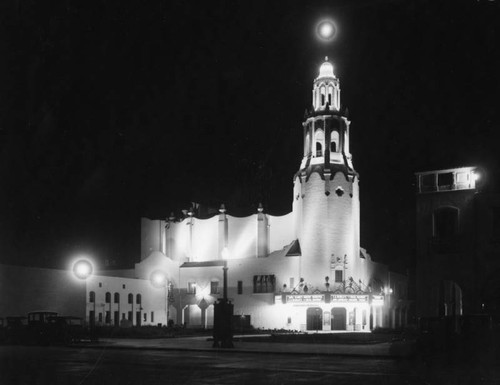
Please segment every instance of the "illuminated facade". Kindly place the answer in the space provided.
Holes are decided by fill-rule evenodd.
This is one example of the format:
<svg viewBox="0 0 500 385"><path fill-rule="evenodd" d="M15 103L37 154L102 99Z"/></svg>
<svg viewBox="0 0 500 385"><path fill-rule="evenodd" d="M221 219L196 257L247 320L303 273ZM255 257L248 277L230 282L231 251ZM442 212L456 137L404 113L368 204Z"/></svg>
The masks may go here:
<svg viewBox="0 0 500 385"><path fill-rule="evenodd" d="M354 169L349 147L350 122L341 109L339 80L334 73L333 65L326 58L313 82L312 107L303 123L303 154L299 169L293 180L292 210L289 214L278 217L266 214L260 206L255 215L242 218L230 216L222 206L218 214L206 219L198 218L191 209L184 219L151 220L142 218L141 262L135 268L137 277L147 279L155 269L165 270L171 285L169 318L180 324L210 327L213 321L213 304L222 292L222 266L226 263L228 267L228 294L234 305L235 314L250 320L253 327L301 330L343 330L366 331L378 326L395 327L406 323L406 277L388 271L386 266L374 262L366 251L360 247L359 233L360 212L358 174Z"/></svg>
<svg viewBox="0 0 500 385"><path fill-rule="evenodd" d="M89 324L119 326L167 324L168 320L191 327L213 327L214 303L222 294L224 264L228 266L228 296L234 305L235 319L255 327L268 329L369 331L376 327L401 327L407 322L407 276L389 272L387 266L374 262L366 251L360 247L360 211L358 175L353 166L349 140L350 122L341 109L339 79L335 76L333 65L326 59L319 69L319 76L313 81L312 106L303 123L303 153L299 168L293 179L292 211L284 216L272 216L259 207L253 215L241 218L229 215L223 205L213 217L201 218L191 209L183 219L151 220L143 217L141 224L141 260L134 269L114 271L97 271L84 281L77 280L70 284L78 286L79 314L84 311ZM56 291L50 289L43 295L47 310L65 311L63 307L51 306ZM52 287L50 275L63 273L50 272L44 275L45 286ZM22 302L20 296L9 298L11 303ZM69 290L58 297L69 298ZM5 304L5 310L15 305Z"/></svg>

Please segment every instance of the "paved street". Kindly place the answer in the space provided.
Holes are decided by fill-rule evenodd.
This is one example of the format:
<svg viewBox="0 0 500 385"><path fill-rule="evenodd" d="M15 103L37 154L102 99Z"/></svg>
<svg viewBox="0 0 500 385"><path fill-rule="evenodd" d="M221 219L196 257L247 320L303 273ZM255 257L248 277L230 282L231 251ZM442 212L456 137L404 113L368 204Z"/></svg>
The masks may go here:
<svg viewBox="0 0 500 385"><path fill-rule="evenodd" d="M300 384L304 383L367 384L424 384L417 374L410 360L397 360L385 358L324 356L309 353L304 355L262 354L243 352L232 353L158 350L118 349L95 349L56 347L0 346L0 385L27 384L48 385L77 384L149 384Z"/></svg>

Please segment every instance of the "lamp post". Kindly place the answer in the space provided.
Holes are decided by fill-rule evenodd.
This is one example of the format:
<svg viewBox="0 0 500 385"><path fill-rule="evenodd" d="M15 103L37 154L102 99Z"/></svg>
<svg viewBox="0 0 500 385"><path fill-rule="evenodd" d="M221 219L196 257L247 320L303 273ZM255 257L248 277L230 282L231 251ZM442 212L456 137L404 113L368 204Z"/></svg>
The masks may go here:
<svg viewBox="0 0 500 385"><path fill-rule="evenodd" d="M88 295L87 290L87 279L91 277L93 273L94 269L91 261L85 258L81 258L73 262L71 269L75 277L79 280L84 281L85 285L85 297L87 298ZM91 332L93 331L95 320L95 297L94 295L93 307L94 305L93 312L89 314L89 321ZM84 320L86 317L87 309L85 307L85 311ZM92 319L90 317L91 314L93 314Z"/></svg>
<svg viewBox="0 0 500 385"><path fill-rule="evenodd" d="M167 275L163 271L157 270L150 275L150 280L153 286L157 288L164 288L164 298L165 310L166 324L168 327L169 317L169 296L170 292L171 284L168 280Z"/></svg>
<svg viewBox="0 0 500 385"><path fill-rule="evenodd" d="M232 324L233 306L227 297L227 261L224 261L223 274L223 298L219 298L217 302L214 305L214 324L213 337L214 341L213 346L215 348L233 348L234 346L232 340ZM227 251L223 254L227 255Z"/></svg>

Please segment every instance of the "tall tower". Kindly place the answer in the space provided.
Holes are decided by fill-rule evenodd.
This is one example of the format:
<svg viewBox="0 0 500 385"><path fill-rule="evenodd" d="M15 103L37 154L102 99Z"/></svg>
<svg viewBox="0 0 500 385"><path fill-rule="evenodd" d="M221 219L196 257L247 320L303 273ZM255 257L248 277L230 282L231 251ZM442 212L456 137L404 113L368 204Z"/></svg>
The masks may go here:
<svg viewBox="0 0 500 385"><path fill-rule="evenodd" d="M337 281L352 277L357 280L363 277L359 269L359 202L358 175L352 166L352 159L349 149L349 128L350 122L341 110L339 79L335 76L333 66L326 57L319 70L319 76L314 80L312 95L312 109L307 112L303 126L303 157L299 169L294 178L293 210L295 215L296 231L302 250L300 274L309 285L320 288L325 283L325 275Z"/></svg>

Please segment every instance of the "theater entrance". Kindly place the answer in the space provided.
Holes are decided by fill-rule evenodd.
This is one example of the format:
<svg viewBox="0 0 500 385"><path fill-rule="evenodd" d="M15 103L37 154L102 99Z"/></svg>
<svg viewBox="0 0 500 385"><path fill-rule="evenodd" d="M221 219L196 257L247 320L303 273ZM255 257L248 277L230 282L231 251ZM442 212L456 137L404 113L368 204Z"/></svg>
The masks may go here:
<svg viewBox="0 0 500 385"><path fill-rule="evenodd" d="M322 309L318 307L312 307L307 309L307 320L306 329L309 330L322 330Z"/></svg>
<svg viewBox="0 0 500 385"><path fill-rule="evenodd" d="M331 313L332 314L331 318L332 330L346 330L346 310L345 308L335 307L336 308L332 308Z"/></svg>

